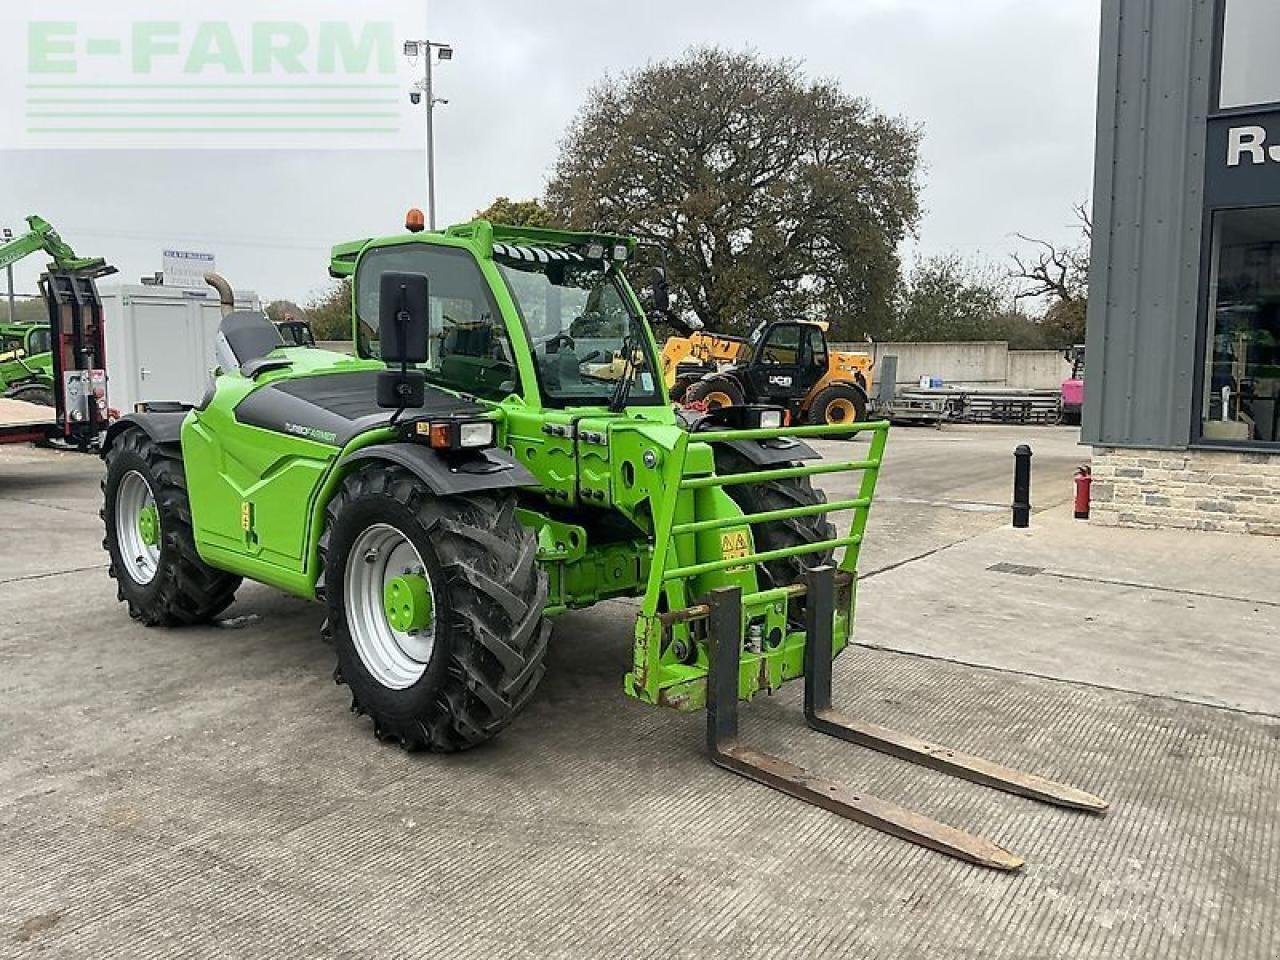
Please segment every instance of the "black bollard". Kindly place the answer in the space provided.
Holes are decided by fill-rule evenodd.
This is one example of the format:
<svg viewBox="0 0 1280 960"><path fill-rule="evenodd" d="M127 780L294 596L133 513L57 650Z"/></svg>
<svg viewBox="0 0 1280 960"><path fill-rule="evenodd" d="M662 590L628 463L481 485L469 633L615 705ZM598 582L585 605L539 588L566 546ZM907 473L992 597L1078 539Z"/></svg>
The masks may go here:
<svg viewBox="0 0 1280 960"><path fill-rule="evenodd" d="M1017 447L1014 453L1015 461L1012 513L1013 528L1029 528L1031 509L1030 493L1031 489L1031 465L1032 451L1029 445L1023 444Z"/></svg>

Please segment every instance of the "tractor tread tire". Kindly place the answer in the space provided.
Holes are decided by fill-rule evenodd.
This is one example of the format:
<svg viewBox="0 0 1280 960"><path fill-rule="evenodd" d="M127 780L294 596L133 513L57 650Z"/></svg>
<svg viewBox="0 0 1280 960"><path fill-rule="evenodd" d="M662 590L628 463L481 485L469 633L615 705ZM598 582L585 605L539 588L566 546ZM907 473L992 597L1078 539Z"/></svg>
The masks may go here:
<svg viewBox="0 0 1280 960"><path fill-rule="evenodd" d="M184 626L211 622L232 603L242 578L207 566L199 556L195 546L190 506L180 448L157 444L142 429L132 428L119 435L106 454L106 474L101 483L105 503L99 514L105 525L103 545L110 557L108 573L117 583L117 598L127 604L130 616L148 626ZM137 584L119 564L112 496L123 473L137 468L149 482L160 518L162 538L161 553L155 577L147 585Z"/></svg>
<svg viewBox="0 0 1280 960"><path fill-rule="evenodd" d="M734 379L723 375L714 375L697 381L689 385L684 395L684 400L686 404L706 401L707 396L714 393L721 393L729 398L733 406L741 406L746 402L744 390Z"/></svg>
<svg viewBox="0 0 1280 960"><path fill-rule="evenodd" d="M4 392L4 398L21 401L49 407L55 406L55 399L51 387L37 383L26 383L11 387Z"/></svg>
<svg viewBox="0 0 1280 960"><path fill-rule="evenodd" d="M867 420L867 399L865 393L855 385L841 382L832 384L822 389L814 398L807 412L807 422L812 425L833 425L826 415L827 408L833 401L841 399L847 400L854 406L855 412L853 423ZM836 421L837 425L844 421Z"/></svg>
<svg viewBox="0 0 1280 960"><path fill-rule="evenodd" d="M348 476L327 507L325 529L319 545L328 615L323 632L338 652L334 680L352 687L352 712L371 715L378 740L397 743L407 751L456 752L482 744L503 730L528 703L543 676L551 626L543 614L548 580L536 561L537 539L516 519L514 491L490 491L437 498L412 473L398 466L376 462ZM398 529L410 538L429 567L438 566L431 574L443 630L437 630L435 650L422 678L406 690L396 692L382 686L365 669L348 630L343 603L346 556L363 525L349 530L343 514L373 500L414 530Z"/></svg>
<svg viewBox="0 0 1280 960"><path fill-rule="evenodd" d="M724 490L746 514L827 503L824 492L813 487L808 477L779 479L726 486ZM757 550L761 552L813 543L836 538L835 526L824 515L764 522L752 526ZM774 560L759 565L761 590L801 582L807 569L833 562L833 552L826 552ZM761 469L732 447L717 444L714 451L717 476L757 471ZM784 463L779 468L793 465Z"/></svg>

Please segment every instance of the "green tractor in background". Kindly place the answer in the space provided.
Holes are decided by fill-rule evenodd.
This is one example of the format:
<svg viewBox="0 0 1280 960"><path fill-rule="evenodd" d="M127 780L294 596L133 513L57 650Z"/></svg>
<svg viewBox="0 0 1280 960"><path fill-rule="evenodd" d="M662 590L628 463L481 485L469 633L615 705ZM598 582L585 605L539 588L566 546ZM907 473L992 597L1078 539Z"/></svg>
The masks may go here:
<svg viewBox="0 0 1280 960"><path fill-rule="evenodd" d="M16 322L0 323L0 396L48 406L55 406L53 357L49 322ZM0 269L7 268L28 256L42 251L50 257L50 269L64 273L98 276L114 271L100 258L79 258L48 221L36 215L27 216L28 231L0 242Z"/></svg>
<svg viewBox="0 0 1280 960"><path fill-rule="evenodd" d="M651 326L623 272L637 245L630 237L468 223L428 234L412 216L408 233L335 246L330 273L353 279L354 356L283 344L278 330L260 314L235 312L231 288L211 274L225 306L214 383L195 408L153 407L113 424L104 443L106 546L121 600L144 625L207 623L227 607L244 577L326 605L326 633L336 649L335 679L350 686L353 711L370 716L376 736L412 750L458 751L491 739L526 707L542 675L554 616L622 596L641 598L624 693L647 704L707 712L710 755L717 764L847 816L987 866L1013 870L1022 860L986 841L818 778L738 742L737 704L806 674L806 714L815 729L1015 792L1086 810L1106 807L1096 797L842 717L830 709L831 659L847 644L852 630L857 562L889 429L887 423L785 428L780 408L742 406L702 415L674 411L665 388ZM801 438L869 433L863 456L827 463ZM855 495L828 504L810 478L848 472L862 476ZM669 306L665 278L656 270L652 296L659 311ZM827 515L850 510L851 529L837 534Z"/></svg>
<svg viewBox="0 0 1280 960"><path fill-rule="evenodd" d="M54 406L52 371L53 361L50 346L50 336L48 323L0 323L0 396L48 406Z"/></svg>

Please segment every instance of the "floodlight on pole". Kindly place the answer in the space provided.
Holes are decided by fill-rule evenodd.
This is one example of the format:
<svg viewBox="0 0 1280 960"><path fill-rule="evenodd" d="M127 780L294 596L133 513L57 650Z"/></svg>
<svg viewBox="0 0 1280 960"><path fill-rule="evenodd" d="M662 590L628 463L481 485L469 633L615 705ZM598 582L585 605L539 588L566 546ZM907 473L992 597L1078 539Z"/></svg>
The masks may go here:
<svg viewBox="0 0 1280 960"><path fill-rule="evenodd" d="M409 60L415 62L421 52L424 62L424 75L419 88L410 91L410 100L415 106L425 100L426 112L426 150L427 154L428 222L429 229L436 229L433 111L437 103L447 104L447 100L436 98L433 93L432 64L432 51L436 50L436 58L441 61L450 61L453 57L453 49L450 44L434 42L429 40L405 40L404 53Z"/></svg>

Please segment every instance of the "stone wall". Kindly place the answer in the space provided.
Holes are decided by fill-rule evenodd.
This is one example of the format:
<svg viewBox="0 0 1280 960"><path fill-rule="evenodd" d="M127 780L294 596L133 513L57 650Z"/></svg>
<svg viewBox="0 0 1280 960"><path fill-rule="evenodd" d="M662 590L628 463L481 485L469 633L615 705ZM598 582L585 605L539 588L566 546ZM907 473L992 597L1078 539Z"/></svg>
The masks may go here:
<svg viewBox="0 0 1280 960"><path fill-rule="evenodd" d="M1167 527L1280 536L1280 455L1206 450L1152 451L1104 447L1094 449L1091 521L1104 525Z"/></svg>

